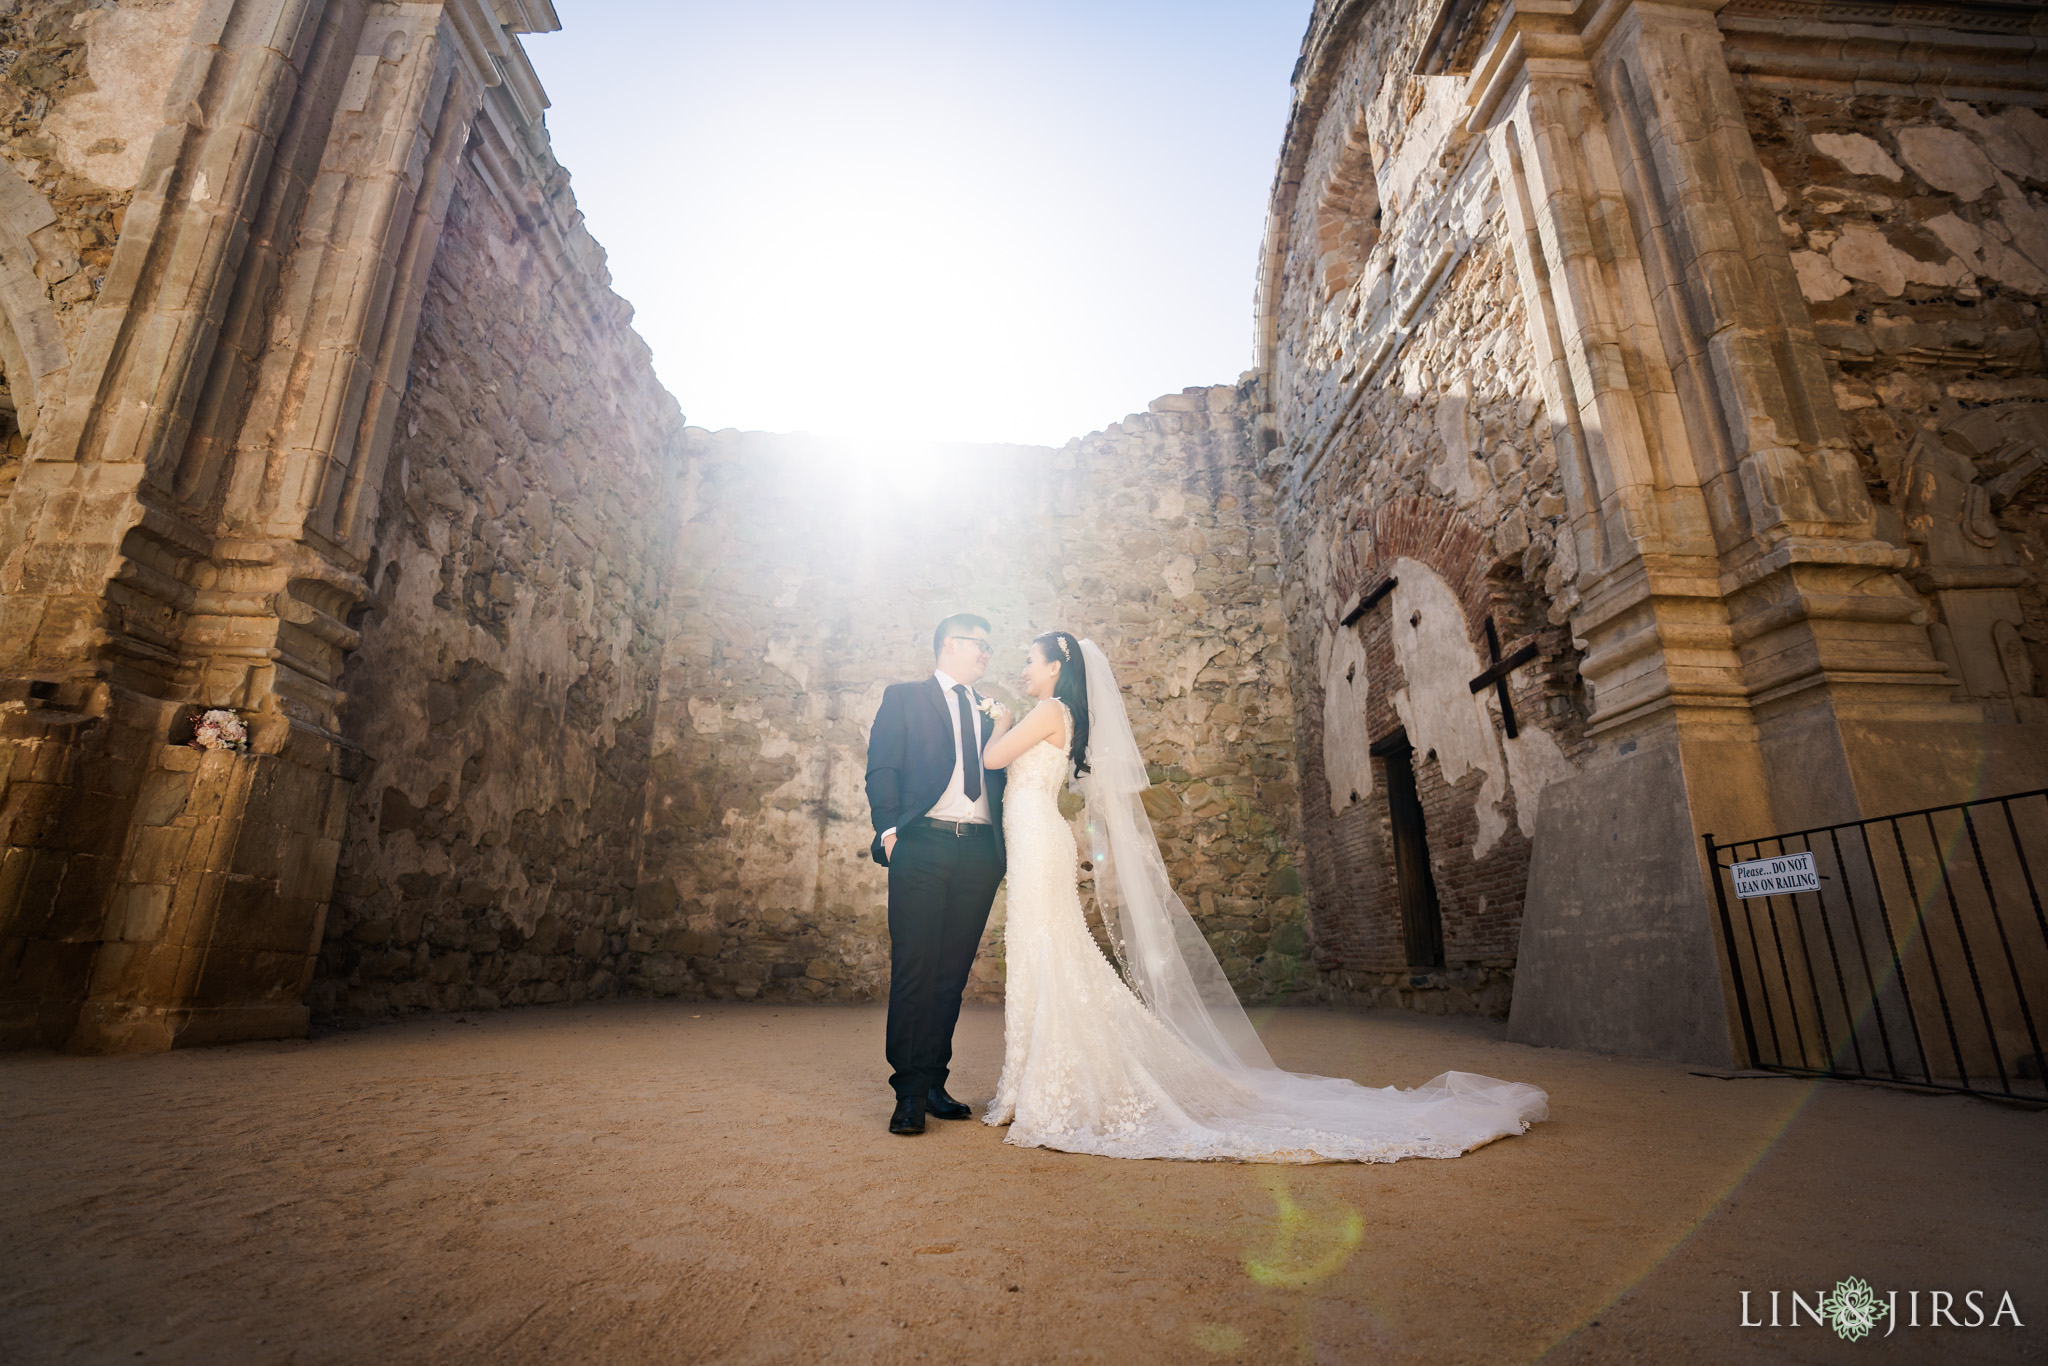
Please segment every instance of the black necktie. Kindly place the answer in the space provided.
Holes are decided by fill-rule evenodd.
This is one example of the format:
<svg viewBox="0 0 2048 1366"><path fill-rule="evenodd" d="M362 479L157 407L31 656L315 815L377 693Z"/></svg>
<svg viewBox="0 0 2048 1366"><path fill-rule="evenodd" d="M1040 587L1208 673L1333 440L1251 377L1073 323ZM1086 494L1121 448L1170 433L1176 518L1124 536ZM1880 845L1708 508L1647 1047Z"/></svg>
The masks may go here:
<svg viewBox="0 0 2048 1366"><path fill-rule="evenodd" d="M971 697L966 686L956 684L953 690L959 697L959 720L964 794L969 801L979 800L982 792L982 776Z"/></svg>

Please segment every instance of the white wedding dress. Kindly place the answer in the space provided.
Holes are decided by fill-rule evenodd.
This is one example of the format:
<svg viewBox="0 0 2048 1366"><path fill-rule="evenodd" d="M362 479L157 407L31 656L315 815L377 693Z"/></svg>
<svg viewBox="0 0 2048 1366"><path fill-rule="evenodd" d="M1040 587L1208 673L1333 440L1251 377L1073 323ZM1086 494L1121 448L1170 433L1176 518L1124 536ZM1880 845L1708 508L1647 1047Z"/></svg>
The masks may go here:
<svg viewBox="0 0 2048 1366"><path fill-rule="evenodd" d="M1091 642L1082 642L1089 669L1094 781L1085 780L1099 894L1120 918L1119 948L1132 985L1104 955L1087 927L1078 891L1076 842L1057 802L1070 772L1065 750L1042 742L1011 763L1003 810L1008 872L1004 1064L985 1123L1010 1126L1006 1143L1120 1157L1299 1163L1455 1157L1547 1117L1547 1097L1536 1087L1450 1071L1413 1090L1367 1088L1345 1079L1286 1073L1273 1066L1194 924L1168 887L1151 829L1135 799L1145 780L1108 664Z"/></svg>

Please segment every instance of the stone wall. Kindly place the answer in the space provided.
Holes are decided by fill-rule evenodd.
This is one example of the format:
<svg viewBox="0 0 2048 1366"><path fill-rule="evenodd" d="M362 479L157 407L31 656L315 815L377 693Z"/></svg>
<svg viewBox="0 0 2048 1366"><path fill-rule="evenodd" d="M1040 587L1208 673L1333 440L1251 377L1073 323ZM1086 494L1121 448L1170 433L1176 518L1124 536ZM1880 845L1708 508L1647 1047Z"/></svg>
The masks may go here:
<svg viewBox="0 0 2048 1366"><path fill-rule="evenodd" d="M517 37L556 25L548 0L54 0L0 10L0 1042L131 1050L302 1031L311 1002L328 1019L634 993L765 999L868 999L885 981L884 873L865 858L864 737L884 683L924 673L933 622L965 608L996 622L999 686L1050 625L1096 636L1120 668L1157 782L1147 799L1176 880L1247 998L1317 995L1496 1014L1512 998L1515 1038L1710 1060L1727 1057L1730 1014L1697 834L1787 829L2041 782L2048 657L2048 384L2038 312L2048 291L2048 135L2036 13L2018 5L1720 5L1317 2L1298 71L1260 278L1259 369L1241 384L1188 390L1066 447L916 450L681 428L548 149L541 93ZM1445 961L1415 963L1399 911L1387 781L1397 736L1411 745ZM217 708L247 723L247 749L198 753L192 720ZM1000 909L972 990L991 995L1002 976ZM1501 692L1471 682L1512 655Z"/></svg>
<svg viewBox="0 0 2048 1366"><path fill-rule="evenodd" d="M674 548L683 468L680 412L656 380L624 304L602 292L595 317L569 306L535 236L472 162L460 175L426 301L386 483L356 650L345 674L347 733L367 756L350 805L339 875L311 1000L318 1018L360 1018L419 1008L474 1008L608 994L637 880L661 656L661 600Z"/></svg>
<svg viewBox="0 0 2048 1366"><path fill-rule="evenodd" d="M137 1050L301 1032L311 1010L327 1021L641 992L848 999L875 995L886 978L881 871L864 859L863 740L882 683L929 667L922 641L943 612L976 606L998 621L1013 670L1030 633L1056 622L1098 636L1125 671L1160 784L1149 799L1176 874L1242 989L1259 997L1305 989L1287 653L1281 638L1271 492L1254 473L1244 388L1193 389L1061 450L836 451L797 439L683 432L548 149L543 97L517 37L556 25L547 0L227 0L0 5L0 452L0 774L0 1043ZM198 752L193 718L216 709L244 723L247 748ZM1000 981L999 931L976 990Z"/></svg>
<svg viewBox="0 0 2048 1366"><path fill-rule="evenodd" d="M1782 88L1776 81L1745 84L1745 107L1842 411L1878 512L1878 532L1908 554L1908 581L1925 595L1936 648L1961 685L1957 692L2006 720L2048 718L2040 684L2048 673L2048 370L2043 356L2042 307L2048 296L2048 118L2025 104Z"/></svg>
<svg viewBox="0 0 2048 1366"><path fill-rule="evenodd" d="M1377 1004L1502 1015L1508 1008L1537 798L1582 749L1585 702L1567 629L1575 565L1554 435L1526 341L1526 319L1491 166L1443 154L1450 120L1462 108L1457 82L1411 74L1430 17L1414 6L1379 6L1360 19L1312 129L1294 215L1269 230L1287 233L1278 275L1273 392L1290 640L1296 656L1297 726L1307 871L1322 965L1337 996ZM1443 970L1410 972L1392 854L1384 759L1367 754L1369 744L1407 729L1444 930ZM1533 641L1541 657L1509 678L1521 734L1509 741L1490 695L1473 699L1465 682L1486 666L1485 623L1490 616L1504 654ZM1411 596L1433 574L1455 602L1455 631L1430 650L1409 617L1430 610ZM1375 583L1404 576L1404 586L1350 626L1342 620ZM1437 696L1448 745L1426 744L1424 694ZM1371 231L1345 233L1340 225L1370 215Z"/></svg>
<svg viewBox="0 0 2048 1366"><path fill-rule="evenodd" d="M2039 12L2031 7L1730 0L1714 7L1453 0L1430 6L1318 0L1306 38L1273 196L1260 290L1261 370L1295 657L1308 881L1326 960L1342 990L1434 1008L1498 1010L1512 974L1512 1038L1706 1060L1729 1057L1734 1001L1711 922L1712 878L1698 835L1797 828L2037 784L2042 768L2039 476L2048 465L2038 297L2048 283ZM1418 972L1398 915L1384 762L1410 739L1443 927L1446 973ZM1506 709L1468 681L1513 655Z"/></svg>
<svg viewBox="0 0 2048 1366"><path fill-rule="evenodd" d="M1157 784L1147 800L1177 882L1242 993L1260 999L1304 988L1302 902L1297 878L1288 655L1273 602L1278 570L1269 491L1252 472L1243 392L1225 386L1189 390L1067 446L848 450L805 438L690 430L685 448L690 491L669 612L642 880L611 969L633 990L744 999L872 1000L887 984L886 874L867 857L871 832L863 789L866 734L885 685L930 671L930 631L950 611L977 611L992 620L997 653L984 687L1014 701L1029 639L1056 625L1096 639L1116 665ZM969 992L985 1000L1000 990L1002 903L1000 899Z"/></svg>
<svg viewBox="0 0 2048 1366"><path fill-rule="evenodd" d="M464 181L429 297L363 635L348 681L369 766L358 785L313 1003L325 1019L644 994L728 999L865 1000L887 991L886 873L867 858L866 733L884 685L929 670L931 627L954 609L990 616L1000 648L984 688L1013 699L1028 639L1055 624L1098 640L1116 663L1158 784L1147 801L1176 879L1242 993L1263 1000L1312 990L1296 862L1288 658L1280 631L1271 494L1252 472L1245 395L1236 385L1185 391L1065 448L848 449L805 437L683 429L673 467L657 461L669 415L627 341L569 364L539 295L483 289L482 271L521 271L510 225L479 188ZM1000 898L969 992L992 1000L1002 983Z"/></svg>
<svg viewBox="0 0 2048 1366"><path fill-rule="evenodd" d="M637 812L656 651L634 635L659 584L675 465L663 455L678 426L548 149L541 92L517 36L557 26L547 0L398 4L375 0L59 0L0 7L0 411L0 1044L131 1051L300 1033L344 842L363 845L338 932L386 923L385 946L447 936L404 918L402 896L446 875L431 904L478 890L518 909L521 867L559 867L577 918L632 876L632 846L582 838L581 820L612 836ZM229 711L247 745L198 752L195 716ZM505 717L490 680L537 713L558 697L562 726ZM573 530L550 561L548 513ZM457 188L464 208L435 273ZM439 806L462 783L463 812Z"/></svg>
<svg viewBox="0 0 2048 1366"><path fill-rule="evenodd" d="M931 627L950 610L977 610L994 621L1000 650L984 688L1013 700L1028 639L1055 624L1098 640L1116 663L1158 783L1147 802L1177 880L1242 993L1261 1000L1312 990L1296 858L1287 653L1280 632L1271 494L1252 473L1244 395L1235 385L1185 391L1065 448L848 449L805 437L684 429L674 468L648 462L666 414L627 352L567 366L535 296L484 291L474 273L505 267L509 226L485 196L463 194L453 210L424 325L362 650L351 663L350 692L371 766L359 783L313 1002L326 1019L644 993L725 999L866 1000L887 991L886 873L868 859L865 736L884 685L929 670ZM1000 898L969 992L994 999L1002 981Z"/></svg>

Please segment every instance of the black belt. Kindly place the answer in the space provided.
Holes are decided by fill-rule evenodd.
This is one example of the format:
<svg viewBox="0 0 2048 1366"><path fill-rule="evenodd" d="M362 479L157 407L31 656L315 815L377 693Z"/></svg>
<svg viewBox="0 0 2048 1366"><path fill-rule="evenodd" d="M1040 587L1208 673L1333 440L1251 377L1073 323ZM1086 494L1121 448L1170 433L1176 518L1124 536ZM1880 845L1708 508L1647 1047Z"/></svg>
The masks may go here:
<svg viewBox="0 0 2048 1366"><path fill-rule="evenodd" d="M929 817L921 817L912 822L913 826L924 828L957 837L963 837L979 834L993 834L993 827L990 823L942 820Z"/></svg>

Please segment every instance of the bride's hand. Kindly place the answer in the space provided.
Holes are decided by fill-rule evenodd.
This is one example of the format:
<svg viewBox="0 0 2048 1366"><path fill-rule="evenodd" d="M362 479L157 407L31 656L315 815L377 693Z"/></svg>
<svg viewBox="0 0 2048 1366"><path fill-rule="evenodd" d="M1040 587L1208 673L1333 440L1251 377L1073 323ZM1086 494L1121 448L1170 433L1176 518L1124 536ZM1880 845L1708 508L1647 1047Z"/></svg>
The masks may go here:
<svg viewBox="0 0 2048 1366"><path fill-rule="evenodd" d="M1001 702L992 700L991 710L989 714L991 723L991 739L1006 732L1013 723L1013 716Z"/></svg>

